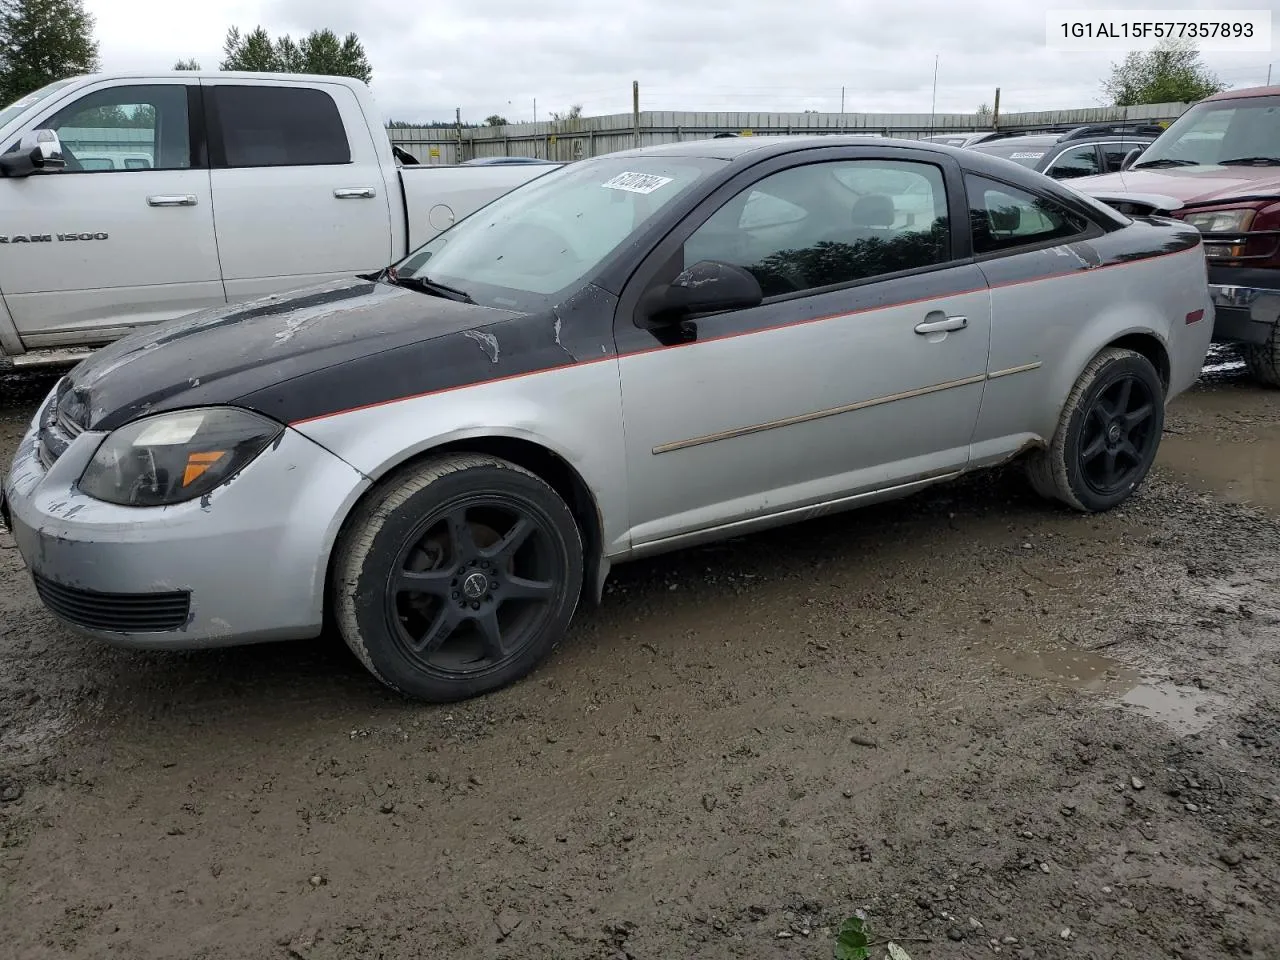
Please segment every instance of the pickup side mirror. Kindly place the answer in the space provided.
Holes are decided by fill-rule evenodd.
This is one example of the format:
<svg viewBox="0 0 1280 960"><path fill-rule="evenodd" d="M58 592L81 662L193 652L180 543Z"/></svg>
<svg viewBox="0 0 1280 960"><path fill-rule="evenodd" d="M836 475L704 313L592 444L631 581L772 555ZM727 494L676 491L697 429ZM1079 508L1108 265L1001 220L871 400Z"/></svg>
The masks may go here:
<svg viewBox="0 0 1280 960"><path fill-rule="evenodd" d="M1142 154L1145 150L1140 147L1135 147L1128 151L1121 162L1120 171L1126 171Z"/></svg>
<svg viewBox="0 0 1280 960"><path fill-rule="evenodd" d="M51 129L34 130L23 137L17 149L0 155L0 170L8 177L25 177L37 172L60 172L65 166L65 159L58 135Z"/></svg>
<svg viewBox="0 0 1280 960"><path fill-rule="evenodd" d="M664 327L694 314L748 308L760 304L763 299L763 291L757 279L742 267L721 261L702 260L685 269L668 284L653 288L643 297L641 313L646 328Z"/></svg>

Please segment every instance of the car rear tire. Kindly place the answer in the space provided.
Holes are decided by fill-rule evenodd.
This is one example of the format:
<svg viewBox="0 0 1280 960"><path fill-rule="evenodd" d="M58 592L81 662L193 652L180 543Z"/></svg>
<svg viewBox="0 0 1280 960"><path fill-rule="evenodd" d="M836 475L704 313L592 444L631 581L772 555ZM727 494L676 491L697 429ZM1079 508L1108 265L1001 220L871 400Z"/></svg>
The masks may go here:
<svg viewBox="0 0 1280 960"><path fill-rule="evenodd" d="M1085 368L1068 397L1049 447L1034 454L1026 465L1033 488L1044 497L1060 501L1076 510L1089 513L1109 510L1129 498L1145 479L1155 458L1163 428L1165 387L1150 360L1133 350L1111 347L1102 350Z"/></svg>
<svg viewBox="0 0 1280 960"><path fill-rule="evenodd" d="M1242 351L1248 374L1253 379L1264 385L1275 388L1280 388L1280 321L1272 327L1267 343L1260 345L1244 345Z"/></svg>
<svg viewBox="0 0 1280 960"><path fill-rule="evenodd" d="M357 508L337 543L331 601L337 624L347 644L379 681L407 696L433 702L457 701L503 687L526 675L553 650L565 634L578 604L583 576L583 549L580 531L568 506L546 482L522 467L495 457L466 454L437 458L411 466L387 480Z"/></svg>

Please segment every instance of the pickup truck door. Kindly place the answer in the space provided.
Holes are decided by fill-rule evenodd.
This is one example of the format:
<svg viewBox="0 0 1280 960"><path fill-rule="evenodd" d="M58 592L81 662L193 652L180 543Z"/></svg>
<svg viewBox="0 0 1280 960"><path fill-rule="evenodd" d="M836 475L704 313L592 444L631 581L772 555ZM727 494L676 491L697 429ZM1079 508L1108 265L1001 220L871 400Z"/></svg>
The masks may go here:
<svg viewBox="0 0 1280 960"><path fill-rule="evenodd" d="M623 291L616 319L633 546L699 539L703 532L733 524L763 525L790 512L954 474L966 467L986 378L992 293L972 261L959 165L924 151L825 147L761 162L718 188L651 252ZM716 313L650 332L636 323L647 292L704 259L744 266L760 280L766 297L759 306Z"/></svg>
<svg viewBox="0 0 1280 960"><path fill-rule="evenodd" d="M25 348L111 341L136 325L159 321L225 301L218 259L197 83L180 79L148 79L144 84L136 80L105 80L57 97L40 115L0 146L4 151L15 149L22 136L34 129L53 129L62 141L67 165L63 171L0 179L0 289Z"/></svg>
<svg viewBox="0 0 1280 960"><path fill-rule="evenodd" d="M337 83L204 79L203 84L208 121L212 187L224 281L228 299L233 302L385 267L392 259L392 199L383 170L395 171L386 134L382 158L355 93L348 87ZM403 221L398 196L394 216Z"/></svg>

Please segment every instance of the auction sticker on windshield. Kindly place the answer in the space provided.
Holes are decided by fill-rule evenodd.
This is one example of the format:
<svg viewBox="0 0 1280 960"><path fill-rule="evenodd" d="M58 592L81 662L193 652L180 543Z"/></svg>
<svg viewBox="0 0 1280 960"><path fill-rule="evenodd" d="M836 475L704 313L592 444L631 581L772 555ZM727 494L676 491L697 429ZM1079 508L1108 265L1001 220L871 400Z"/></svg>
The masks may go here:
<svg viewBox="0 0 1280 960"><path fill-rule="evenodd" d="M642 194L648 194L672 182L674 178L635 172L624 172L601 184L606 188L620 190Z"/></svg>
<svg viewBox="0 0 1280 960"><path fill-rule="evenodd" d="M1010 154L1010 159L1038 159L1044 157L1044 152L1015 152Z"/></svg>

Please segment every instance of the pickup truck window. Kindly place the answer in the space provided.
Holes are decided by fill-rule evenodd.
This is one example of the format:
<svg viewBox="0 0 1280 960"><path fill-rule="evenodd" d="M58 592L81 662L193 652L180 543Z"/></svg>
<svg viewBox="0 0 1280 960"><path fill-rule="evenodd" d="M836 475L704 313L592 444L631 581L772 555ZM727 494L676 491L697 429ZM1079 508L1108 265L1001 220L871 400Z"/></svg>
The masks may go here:
<svg viewBox="0 0 1280 960"><path fill-rule="evenodd" d="M396 266L396 275L401 279L424 278L462 290L480 304L528 311L545 308L550 297L586 282L590 273L660 211L725 161L692 157L612 158L608 156L576 163L536 179L500 197L429 241Z"/></svg>
<svg viewBox="0 0 1280 960"><path fill-rule="evenodd" d="M1206 101L1192 107L1170 126L1143 154L1133 168L1206 165L1237 161L1260 165L1270 161L1280 162L1280 96L1264 96L1218 101Z"/></svg>
<svg viewBox="0 0 1280 960"><path fill-rule="evenodd" d="M215 167L308 166L351 163L351 150L337 105L328 93L314 88L252 85L218 84L205 89L209 115L211 159Z"/></svg>
<svg viewBox="0 0 1280 960"><path fill-rule="evenodd" d="M187 87L181 83L140 86L116 86L94 91L66 106L40 125L55 130L63 145L67 174L145 169L135 161L142 160L152 169L187 169L191 167L191 142L187 106ZM136 163L125 165L125 157L133 158Z"/></svg>

